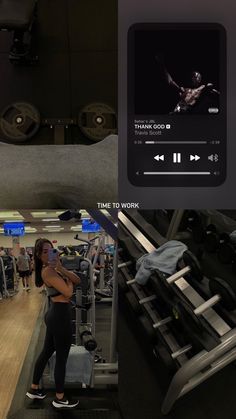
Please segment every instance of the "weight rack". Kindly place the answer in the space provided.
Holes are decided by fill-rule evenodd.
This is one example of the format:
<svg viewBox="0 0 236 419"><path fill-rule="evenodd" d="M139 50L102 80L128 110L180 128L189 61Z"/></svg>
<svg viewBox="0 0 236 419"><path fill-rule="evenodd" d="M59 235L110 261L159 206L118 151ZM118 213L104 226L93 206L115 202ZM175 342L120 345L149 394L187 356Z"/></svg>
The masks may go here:
<svg viewBox="0 0 236 419"><path fill-rule="evenodd" d="M151 319L153 328L162 343L164 342L166 347L171 355L172 360L175 362L176 370L173 374L166 394L162 406L162 414L168 414L177 400L232 362L236 359L236 328L229 325L215 310L214 306L219 300L218 296L208 299L203 297L195 288L184 276L187 272L187 267L183 268L177 273L166 278L166 280L177 297L186 301L191 305L193 314L200 319L207 324L206 333L211 330L213 335L217 337L215 345L209 350L203 349L196 353L192 353L192 343L182 346L179 344L178 339L171 328L171 324L173 320L171 316L163 317L160 313L157 308L153 309L153 303L156 299L156 295L147 295L147 287L141 287L135 282L133 271L134 261L130 260L123 260L121 255L118 267L119 271L119 282L125 280L125 285L135 296L144 313ZM152 252L155 248L154 244L148 239L143 231L129 218L124 213L120 212L119 217L120 226L126 231L128 236L140 246L141 245L144 251L148 253Z"/></svg>

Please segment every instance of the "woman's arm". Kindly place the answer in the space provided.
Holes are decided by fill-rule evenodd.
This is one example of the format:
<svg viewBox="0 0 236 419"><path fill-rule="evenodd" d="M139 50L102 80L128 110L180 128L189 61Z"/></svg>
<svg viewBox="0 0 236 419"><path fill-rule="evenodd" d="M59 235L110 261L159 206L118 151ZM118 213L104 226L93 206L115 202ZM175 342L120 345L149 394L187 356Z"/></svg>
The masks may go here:
<svg viewBox="0 0 236 419"><path fill-rule="evenodd" d="M47 286L55 288L57 291L61 293L64 297L69 298L72 296L73 292L73 284L71 280L70 279L66 282L58 275L54 268L47 266L42 273L42 278L44 282Z"/></svg>
<svg viewBox="0 0 236 419"><path fill-rule="evenodd" d="M56 268L58 272L62 274L64 276L68 278L73 284L78 285L80 283L80 279L79 276L72 272L68 270L61 265L61 266Z"/></svg>

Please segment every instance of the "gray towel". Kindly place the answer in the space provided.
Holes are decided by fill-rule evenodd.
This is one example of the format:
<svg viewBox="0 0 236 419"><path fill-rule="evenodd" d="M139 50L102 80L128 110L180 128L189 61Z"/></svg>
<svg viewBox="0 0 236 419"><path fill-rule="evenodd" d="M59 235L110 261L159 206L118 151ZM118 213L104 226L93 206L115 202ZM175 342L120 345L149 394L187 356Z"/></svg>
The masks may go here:
<svg viewBox="0 0 236 419"><path fill-rule="evenodd" d="M180 241L172 240L159 247L149 254L146 254L137 260L136 265L137 272L135 278L137 282L141 285L145 285L147 282L153 271L158 270L164 273L171 275L176 272L176 265L178 261L182 256L185 251L187 250L187 246Z"/></svg>
<svg viewBox="0 0 236 419"><path fill-rule="evenodd" d="M66 372L65 383L83 383L89 386L90 382L93 369L93 357L90 352L89 352L82 346L71 346L71 347L66 367ZM49 361L50 365L50 380L54 382L54 371L56 359L55 352Z"/></svg>
<svg viewBox="0 0 236 419"><path fill-rule="evenodd" d="M0 184L0 207L5 208L43 209L66 208L97 208L97 202L116 202L118 198L117 186L118 172L118 139L116 135L110 135L103 140L90 146L81 144L75 145L59 145L19 146L2 144L0 152L0 165L1 169Z"/></svg>

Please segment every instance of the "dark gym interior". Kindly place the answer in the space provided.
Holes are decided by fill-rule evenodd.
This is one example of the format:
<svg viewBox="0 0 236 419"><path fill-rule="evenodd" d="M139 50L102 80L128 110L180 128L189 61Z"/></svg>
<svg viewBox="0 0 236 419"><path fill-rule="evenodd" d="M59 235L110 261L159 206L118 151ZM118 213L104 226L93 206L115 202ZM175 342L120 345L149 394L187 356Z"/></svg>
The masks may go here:
<svg viewBox="0 0 236 419"><path fill-rule="evenodd" d="M13 31L0 31L0 80L1 85L0 106L0 114L6 110L12 104L26 102L32 104L39 112L41 121L39 130L36 134L21 143L28 145L58 143L55 139L55 131L62 126L69 126L65 133L64 144L90 144L94 143L79 126L79 112L88 105L96 103L103 104L116 112L117 106L117 1L103 0L98 2L94 0L79 1L75 0L37 0L37 15L32 34L34 54L38 56L38 61L31 63L15 63L8 59L13 37ZM0 129L0 141L17 144L17 142L7 137ZM111 133L115 133L115 129L108 130L104 124L101 136L104 134L103 138ZM3 26L4 16L0 16L0 30ZM109 117L109 109L105 117ZM115 119L110 123L115 125Z"/></svg>
<svg viewBox="0 0 236 419"><path fill-rule="evenodd" d="M183 365L188 365L189 371L193 365L200 366L200 353L207 357L218 350L224 338L219 328L217 334L213 322L214 316L226 326L231 338L235 330L236 320L236 292L234 283L236 254L234 235L236 228L235 211L207 210L143 210L123 212L120 217L119 236L120 259L119 264L119 363L120 367L119 382L119 400L124 417L129 419L146 417L150 419L165 418L178 419L191 418L222 418L233 419L235 415L235 395L234 386L236 373L235 360L235 350L231 350L219 359L215 357L213 362L203 368L185 384L185 392L170 406L170 396L184 369ZM175 280L165 285L169 275L162 274L158 269L154 270L146 283L142 285L135 280L138 269L136 263L138 258L149 252L145 251L145 241L141 234L157 249L163 245L175 240L187 246L187 253L183 252L183 259L179 259L177 273L180 269L191 269L179 276L179 282ZM193 298L193 294L201 297L200 315L196 314ZM174 353L170 348L173 343L172 337L179 343L180 352ZM143 297L150 298L149 302L140 302ZM155 315L159 320L153 329ZM196 384L187 390L191 382ZM202 306L203 302L207 302L207 307ZM207 378L202 380L205 373ZM212 298L217 298L213 303ZM183 354L187 359L182 359Z"/></svg>

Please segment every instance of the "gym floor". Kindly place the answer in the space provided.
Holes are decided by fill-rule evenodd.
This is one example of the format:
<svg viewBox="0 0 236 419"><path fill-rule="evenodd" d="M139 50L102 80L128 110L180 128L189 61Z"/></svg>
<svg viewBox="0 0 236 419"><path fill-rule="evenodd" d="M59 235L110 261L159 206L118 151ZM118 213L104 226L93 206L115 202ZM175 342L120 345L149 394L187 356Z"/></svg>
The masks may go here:
<svg viewBox="0 0 236 419"><path fill-rule="evenodd" d="M44 300L43 296L39 293L38 289L33 288L29 293L27 293L21 289L18 294L12 298L0 301L0 333L1 337L0 342L0 391L1 395L0 412L0 419L5 419L10 406L25 357L35 326L36 322Z"/></svg>
<svg viewBox="0 0 236 419"><path fill-rule="evenodd" d="M98 5L97 0L88 0L81 2L74 0L40 0L38 8L38 16L37 35L39 63L34 66L14 66L9 62L8 55L12 40L12 33L0 32L0 86L1 90L0 101L0 114L6 106L18 101L24 101L32 103L39 111L42 118L77 118L80 109L92 102L100 102L108 104L116 110L117 106L117 0L100 0ZM54 144L53 131L44 126L33 138L27 141L27 145L40 144ZM85 137L78 127L74 127L66 140L66 144L91 144L92 142ZM0 131L0 138L4 138Z"/></svg>

